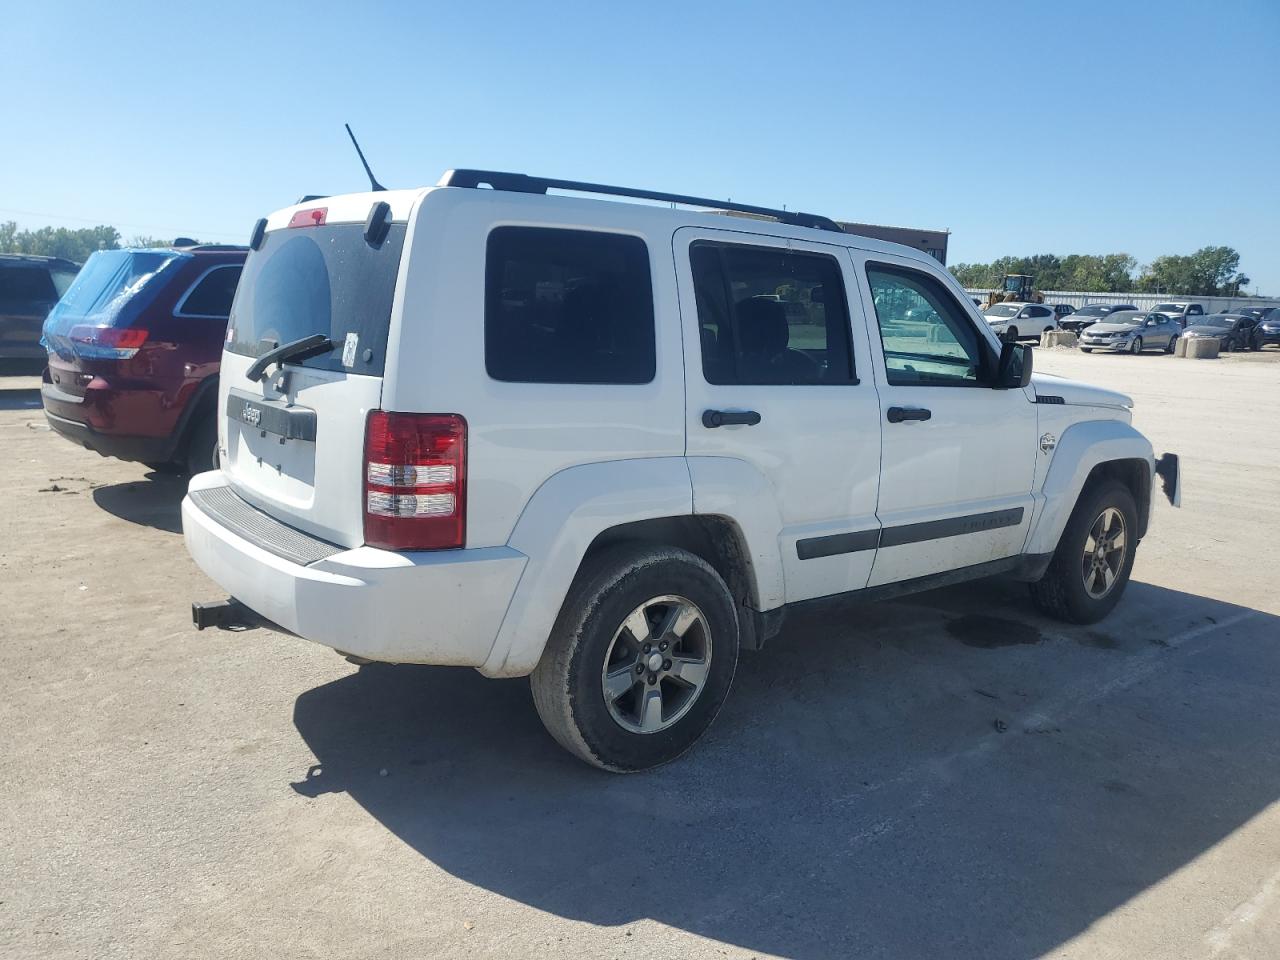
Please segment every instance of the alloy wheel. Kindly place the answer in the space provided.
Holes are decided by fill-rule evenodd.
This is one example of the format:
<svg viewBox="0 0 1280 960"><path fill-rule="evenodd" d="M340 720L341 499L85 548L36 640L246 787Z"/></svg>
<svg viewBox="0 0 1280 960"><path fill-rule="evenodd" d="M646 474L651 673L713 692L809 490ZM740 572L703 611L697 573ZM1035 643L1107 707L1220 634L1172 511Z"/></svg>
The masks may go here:
<svg viewBox="0 0 1280 960"><path fill-rule="evenodd" d="M604 700L612 719L631 733L652 734L671 727L686 714L707 684L712 654L712 640L706 617L692 601L680 596L668 595L651 598L636 607L617 630L606 654L602 675Z"/></svg>
<svg viewBox="0 0 1280 960"><path fill-rule="evenodd" d="M1124 517L1120 510L1107 506L1095 520L1084 543L1082 569L1085 590L1092 599L1102 599L1112 590L1124 566L1127 554L1127 537Z"/></svg>

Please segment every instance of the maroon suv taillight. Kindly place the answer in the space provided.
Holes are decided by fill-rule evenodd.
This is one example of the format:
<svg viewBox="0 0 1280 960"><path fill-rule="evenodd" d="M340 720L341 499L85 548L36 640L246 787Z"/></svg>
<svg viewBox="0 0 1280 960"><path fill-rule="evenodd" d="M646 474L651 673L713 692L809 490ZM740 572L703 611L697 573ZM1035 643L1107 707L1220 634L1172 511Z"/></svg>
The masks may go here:
<svg viewBox="0 0 1280 960"><path fill-rule="evenodd" d="M373 411L368 417L365 436L364 521L365 542L371 546L397 550L419 550L461 548L465 542L466 460L466 422L461 416L449 414L420 414Z"/></svg>

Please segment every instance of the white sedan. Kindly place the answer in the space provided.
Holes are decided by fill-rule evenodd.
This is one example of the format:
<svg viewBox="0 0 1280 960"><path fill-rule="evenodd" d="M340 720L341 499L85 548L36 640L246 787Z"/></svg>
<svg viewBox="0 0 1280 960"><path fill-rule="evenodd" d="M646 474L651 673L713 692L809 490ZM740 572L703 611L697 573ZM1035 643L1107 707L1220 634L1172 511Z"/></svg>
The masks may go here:
<svg viewBox="0 0 1280 960"><path fill-rule="evenodd" d="M1003 338L1014 340L1023 337L1032 337L1039 338L1041 334L1058 328L1057 317L1052 308L1041 304L1018 302L1007 302L993 305L984 311L984 317L993 330Z"/></svg>

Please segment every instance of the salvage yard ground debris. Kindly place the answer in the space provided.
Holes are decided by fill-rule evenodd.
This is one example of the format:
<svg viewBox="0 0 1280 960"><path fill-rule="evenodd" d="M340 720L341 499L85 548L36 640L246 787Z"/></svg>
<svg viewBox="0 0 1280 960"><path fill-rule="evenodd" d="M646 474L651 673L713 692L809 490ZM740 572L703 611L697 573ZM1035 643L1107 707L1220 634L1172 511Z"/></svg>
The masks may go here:
<svg viewBox="0 0 1280 960"><path fill-rule="evenodd" d="M0 761L0 956L37 957L802 957L895 956L1100 958L1280 957L1280 593L1280 432L1276 427L1280 350L1207 361L1037 350L1037 367L1134 394L1137 424L1157 448L1182 454L1183 509L1158 501L1128 595L1104 624L1074 629L1036 616L1021 585L997 581L793 619L770 649L743 657L734 694L707 738L682 760L649 774L614 778L584 767L555 746L537 721L525 681L489 681L466 669L351 665L324 648L266 629L193 632L188 603L218 595L185 554L177 512L185 482L77 449L46 430L35 376L0 377L0 573L3 755ZM52 484L84 496L43 496Z"/></svg>

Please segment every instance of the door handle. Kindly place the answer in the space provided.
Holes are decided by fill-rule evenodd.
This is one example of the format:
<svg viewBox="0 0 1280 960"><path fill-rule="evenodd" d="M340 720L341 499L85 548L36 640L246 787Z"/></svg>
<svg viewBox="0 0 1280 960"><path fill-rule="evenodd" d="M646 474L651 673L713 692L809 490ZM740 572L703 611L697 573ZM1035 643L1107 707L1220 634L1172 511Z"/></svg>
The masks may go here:
<svg viewBox="0 0 1280 960"><path fill-rule="evenodd" d="M755 425L761 422L761 415L754 411L724 411L707 409L702 413L702 422L705 428L715 428L726 425Z"/></svg>
<svg viewBox="0 0 1280 960"><path fill-rule="evenodd" d="M926 421L931 419L931 410L923 408L893 406L887 409L887 420L891 423L898 423L906 421Z"/></svg>

